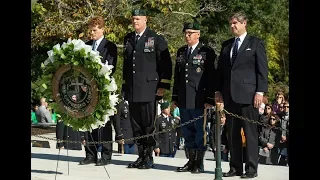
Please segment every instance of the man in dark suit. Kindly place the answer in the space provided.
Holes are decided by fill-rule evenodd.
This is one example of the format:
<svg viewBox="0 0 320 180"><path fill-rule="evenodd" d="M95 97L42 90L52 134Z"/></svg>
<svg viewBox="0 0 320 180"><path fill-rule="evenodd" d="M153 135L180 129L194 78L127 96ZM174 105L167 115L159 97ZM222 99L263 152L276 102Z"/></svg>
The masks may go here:
<svg viewBox="0 0 320 180"><path fill-rule="evenodd" d="M132 24L135 30L135 31L127 34L124 39L125 50L124 51L123 76L123 83L122 87L125 94L125 98L129 103L129 109L134 137L153 133L155 129L154 126L156 107L155 108L156 95L162 98L165 89L169 90L172 73L172 64L170 55L167 44L163 36L159 35L145 25L147 24L146 10L137 9L132 12ZM128 168L150 169L153 165L153 147L157 144L153 136L148 136L150 137L137 140L136 144L138 145L139 157L135 162L129 164Z"/></svg>
<svg viewBox="0 0 320 180"><path fill-rule="evenodd" d="M183 30L187 45L186 45L177 50L177 56L175 68L173 92L172 97L172 101L178 102L180 114L181 124L203 115L204 109L214 105L214 71L215 73L214 63L216 55L213 49L199 42L200 34L200 26L196 23L185 23ZM178 167L177 172L185 172L190 171L193 173L201 173L204 171L203 164L203 160L207 145L206 128L207 122L202 118L185 126L182 126L183 136L185 140L185 145L189 160L183 167Z"/></svg>
<svg viewBox="0 0 320 180"><path fill-rule="evenodd" d="M235 37L223 42L218 64L217 68L218 72L217 76L218 86L215 96L217 102L222 102L222 98L226 110L252 120L258 121L259 115L258 109L263 99L263 95L268 89L268 67L265 47L262 41L256 37L247 34L246 28L247 24L247 17L243 12L239 12L232 15L229 20L231 29ZM257 125L246 121L227 116L228 139L229 143L231 157L230 164L230 171L227 173L223 173L224 177L239 176L243 178L253 178L257 176L258 156L258 136ZM240 133L241 127L244 129L246 140L246 158L242 159L242 146ZM245 174L243 174L243 162L245 162Z"/></svg>
<svg viewBox="0 0 320 180"><path fill-rule="evenodd" d="M112 74L116 71L117 57L117 48L115 44L105 39L104 34L104 30L105 22L103 17L98 16L91 19L88 24L91 34L92 39L85 44L92 45L92 49L98 51L100 56L102 56L101 61L103 63L108 63L108 65L113 65ZM95 161L98 166L102 165L106 165L111 158L113 149L112 148L112 143L107 144L99 145L91 144L85 145L86 157L84 160L80 161L80 165L90 164L91 163L95 163ZM112 140L112 130L111 121L108 121L105 126L98 129L94 129L91 133L87 131L83 137L83 139L90 141L108 141Z"/></svg>

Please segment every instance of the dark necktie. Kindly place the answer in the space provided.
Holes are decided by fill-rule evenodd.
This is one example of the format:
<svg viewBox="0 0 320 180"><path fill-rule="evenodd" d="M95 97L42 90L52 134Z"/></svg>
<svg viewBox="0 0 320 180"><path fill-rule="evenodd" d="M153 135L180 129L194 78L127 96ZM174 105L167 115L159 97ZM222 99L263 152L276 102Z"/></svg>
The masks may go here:
<svg viewBox="0 0 320 180"><path fill-rule="evenodd" d="M232 54L232 65L233 65L235 60L237 56L238 50L238 42L240 39L241 38L236 38L233 49Z"/></svg>
<svg viewBox="0 0 320 180"><path fill-rule="evenodd" d="M192 47L189 47L188 50L187 59L189 59L191 55L192 49Z"/></svg>
<svg viewBox="0 0 320 180"><path fill-rule="evenodd" d="M135 39L135 43L136 45L139 39L140 35L136 35Z"/></svg>

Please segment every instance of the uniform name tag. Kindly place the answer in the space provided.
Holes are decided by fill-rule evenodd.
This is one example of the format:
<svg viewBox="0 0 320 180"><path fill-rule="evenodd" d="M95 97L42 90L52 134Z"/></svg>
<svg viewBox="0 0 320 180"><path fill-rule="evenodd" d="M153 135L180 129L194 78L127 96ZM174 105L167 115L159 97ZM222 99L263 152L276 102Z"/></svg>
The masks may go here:
<svg viewBox="0 0 320 180"><path fill-rule="evenodd" d="M144 52L152 52L148 49L144 49Z"/></svg>

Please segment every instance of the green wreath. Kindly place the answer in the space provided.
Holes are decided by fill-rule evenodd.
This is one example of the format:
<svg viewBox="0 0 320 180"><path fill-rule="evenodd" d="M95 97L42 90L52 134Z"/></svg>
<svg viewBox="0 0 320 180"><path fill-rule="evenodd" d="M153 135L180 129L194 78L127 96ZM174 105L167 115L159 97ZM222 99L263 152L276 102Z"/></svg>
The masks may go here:
<svg viewBox="0 0 320 180"><path fill-rule="evenodd" d="M32 84L39 87L34 87L42 96L54 99L52 88L52 84L55 73L61 67L65 65L70 65L74 67L84 67L96 82L98 90L98 101L93 112L86 116L81 118L76 118L60 107L58 102L49 103L51 107L56 110L57 118L65 124L72 127L74 130L85 131L90 131L105 125L109 121L109 117L114 115L117 112L115 107L118 102L118 94L116 94L117 86L114 78L110 75L112 71L113 66L111 65L101 63L101 57L97 51L94 51L90 45L86 45L82 40L70 40L70 38L66 44L65 42L61 45L56 43L52 50L48 51L48 58L41 66L43 73L42 77L35 83ZM80 75L75 71L75 75L76 76Z"/></svg>

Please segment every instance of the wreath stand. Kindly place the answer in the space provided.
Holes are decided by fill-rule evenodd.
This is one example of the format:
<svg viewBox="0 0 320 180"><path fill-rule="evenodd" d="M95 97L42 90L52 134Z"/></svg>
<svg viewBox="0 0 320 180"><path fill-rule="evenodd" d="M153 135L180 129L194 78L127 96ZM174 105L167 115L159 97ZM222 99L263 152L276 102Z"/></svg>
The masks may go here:
<svg viewBox="0 0 320 180"><path fill-rule="evenodd" d="M57 169L58 171L59 162L60 158L60 154L61 148L59 147L58 146L59 150L58 151L57 162L56 166L55 179L56 180L58 172ZM68 166L67 164L68 176L70 171L69 164L69 153L68 152L69 148L65 149L67 150L67 158L68 162L67 160ZM68 127L67 130L67 141L69 141L69 136ZM57 142L58 144L58 141Z"/></svg>
<svg viewBox="0 0 320 180"><path fill-rule="evenodd" d="M64 91L60 91L60 84L62 80L68 79L70 75L69 71L76 71L77 77L74 82L63 81L64 85L63 87L66 92L66 83L70 83L70 85L75 86L84 85L78 82L78 77L81 76L90 88L91 96L87 98L88 102L86 105L87 108L73 116L73 119L82 118L86 117L86 115L91 114L95 117L101 116L99 112L95 108L99 102L99 99L109 98L111 104L116 103L117 99L115 92L116 92L116 84L115 79L110 77L112 67L99 61L101 58L97 52L92 50L91 46L86 44L80 39L68 39L68 42L60 46L60 44L56 44L48 53L48 59L40 65L44 67L43 78L38 80L37 85L42 94L52 94L55 101L59 106L61 111L66 111L67 115L61 118L68 122L70 113L63 101L62 96L67 95ZM59 148L57 160L55 180L56 179L58 172L57 173L60 159L61 148ZM104 104L100 104L100 111L107 112L109 105ZM106 85L111 85L111 88L104 89L106 93L100 93L98 87L103 87ZM77 143L81 143L81 141L77 142L70 142L68 136L66 140L56 141L58 142ZM69 176L69 152L67 147L68 174ZM104 164L104 168L110 180L109 174ZM92 73L86 69L90 67ZM56 68L56 72L50 72ZM96 76L100 77L97 79L93 78ZM68 128L66 133L69 135ZM85 92L88 90L81 89ZM91 137L92 139L92 134L90 132ZM96 146L94 147L98 150Z"/></svg>
<svg viewBox="0 0 320 180"><path fill-rule="evenodd" d="M59 148L57 159L56 169L55 176L55 180L56 180L58 172L57 169L58 171L59 162L60 158L60 154L61 148ZM70 173L69 162L69 154L68 152L69 148L65 149L67 150L67 161L68 159L67 163L68 163L67 167L68 175L70 174L69 171ZM106 165L104 165L105 172L107 173L109 180L110 178L110 176L106 168ZM69 142L69 138L68 127L67 130L67 142ZM93 139L92 135L90 132L91 139ZM95 146L96 151L97 151L97 147ZM105 159L104 159L105 161L107 160ZM92 128L91 131L93 130Z"/></svg>

